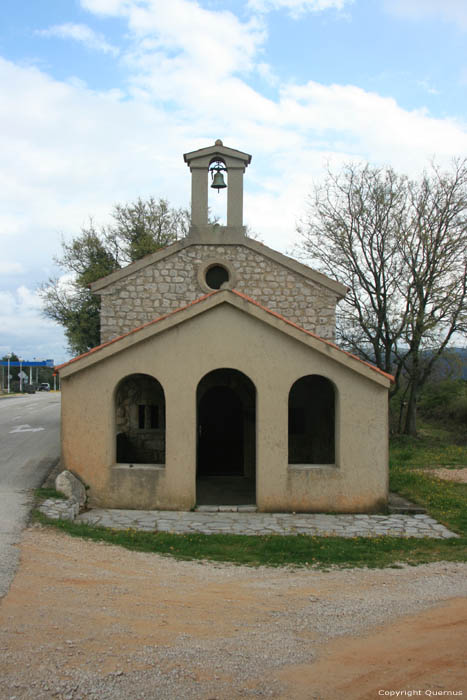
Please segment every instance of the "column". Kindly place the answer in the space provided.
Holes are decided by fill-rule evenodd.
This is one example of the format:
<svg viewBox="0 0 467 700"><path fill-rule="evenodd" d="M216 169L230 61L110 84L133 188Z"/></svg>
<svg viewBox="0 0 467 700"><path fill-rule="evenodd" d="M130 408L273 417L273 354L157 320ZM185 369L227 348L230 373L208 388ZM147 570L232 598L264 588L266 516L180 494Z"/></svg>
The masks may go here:
<svg viewBox="0 0 467 700"><path fill-rule="evenodd" d="M227 226L238 227L243 226L243 178L244 166L240 168L228 168L227 212Z"/></svg>
<svg viewBox="0 0 467 700"><path fill-rule="evenodd" d="M191 166L192 180L191 209L191 224L194 226L207 226L208 222L208 170L206 167L198 168Z"/></svg>

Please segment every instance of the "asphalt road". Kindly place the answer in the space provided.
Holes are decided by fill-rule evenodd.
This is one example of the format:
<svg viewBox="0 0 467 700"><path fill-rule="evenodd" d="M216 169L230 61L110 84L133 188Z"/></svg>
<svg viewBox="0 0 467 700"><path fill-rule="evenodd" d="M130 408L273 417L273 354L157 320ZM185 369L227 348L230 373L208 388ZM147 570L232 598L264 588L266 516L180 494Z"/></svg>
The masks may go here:
<svg viewBox="0 0 467 700"><path fill-rule="evenodd" d="M40 486L50 469L58 460L60 453L60 394L54 393L39 392L35 394L17 397L0 399L0 598L6 593L17 568L18 560L18 549L16 545L27 521L32 501L32 490Z"/></svg>

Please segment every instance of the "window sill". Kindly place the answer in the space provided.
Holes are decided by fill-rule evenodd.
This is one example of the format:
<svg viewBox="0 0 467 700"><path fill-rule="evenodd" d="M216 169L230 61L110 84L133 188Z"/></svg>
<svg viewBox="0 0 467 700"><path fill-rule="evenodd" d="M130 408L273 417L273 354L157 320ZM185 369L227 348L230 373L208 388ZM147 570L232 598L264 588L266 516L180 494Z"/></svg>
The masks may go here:
<svg viewBox="0 0 467 700"><path fill-rule="evenodd" d="M288 469L291 471L313 471L334 472L338 470L338 466L335 464L310 464L307 463L303 464L288 464Z"/></svg>
<svg viewBox="0 0 467 700"><path fill-rule="evenodd" d="M157 470L161 471L165 469L165 464L155 464L151 463L147 464L139 464L121 463L117 463L112 466L112 469L121 470L137 471L142 470Z"/></svg>

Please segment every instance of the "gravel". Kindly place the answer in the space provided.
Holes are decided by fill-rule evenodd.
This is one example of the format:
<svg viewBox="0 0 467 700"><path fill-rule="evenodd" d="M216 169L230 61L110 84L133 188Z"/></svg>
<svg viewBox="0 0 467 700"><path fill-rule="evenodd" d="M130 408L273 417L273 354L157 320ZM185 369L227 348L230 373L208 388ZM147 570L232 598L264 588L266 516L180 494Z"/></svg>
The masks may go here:
<svg viewBox="0 0 467 700"><path fill-rule="evenodd" d="M0 698L12 700L58 698L62 700L176 700L181 699L214 700L255 697L288 698L287 693L276 673L288 665L313 663L328 640L346 635L357 635L467 593L467 564L441 563L381 570L318 570L254 568L206 562L184 562L156 555L131 552L110 545L79 540L35 526L24 534L21 567L9 593L0 605Z"/></svg>

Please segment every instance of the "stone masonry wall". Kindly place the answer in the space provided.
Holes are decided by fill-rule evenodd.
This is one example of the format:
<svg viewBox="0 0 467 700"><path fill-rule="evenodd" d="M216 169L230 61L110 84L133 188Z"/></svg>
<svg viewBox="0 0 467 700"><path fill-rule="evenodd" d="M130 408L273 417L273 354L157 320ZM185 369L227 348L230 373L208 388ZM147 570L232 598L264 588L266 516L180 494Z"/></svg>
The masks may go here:
<svg viewBox="0 0 467 700"><path fill-rule="evenodd" d="M234 269L237 278L235 288L275 312L328 340L334 340L336 295L325 287L312 281L282 265L242 245L195 245L187 247L126 277L103 290L101 298L101 342L105 342L169 312L188 304L207 292L201 288L198 279L198 268L209 259L227 263Z"/></svg>

